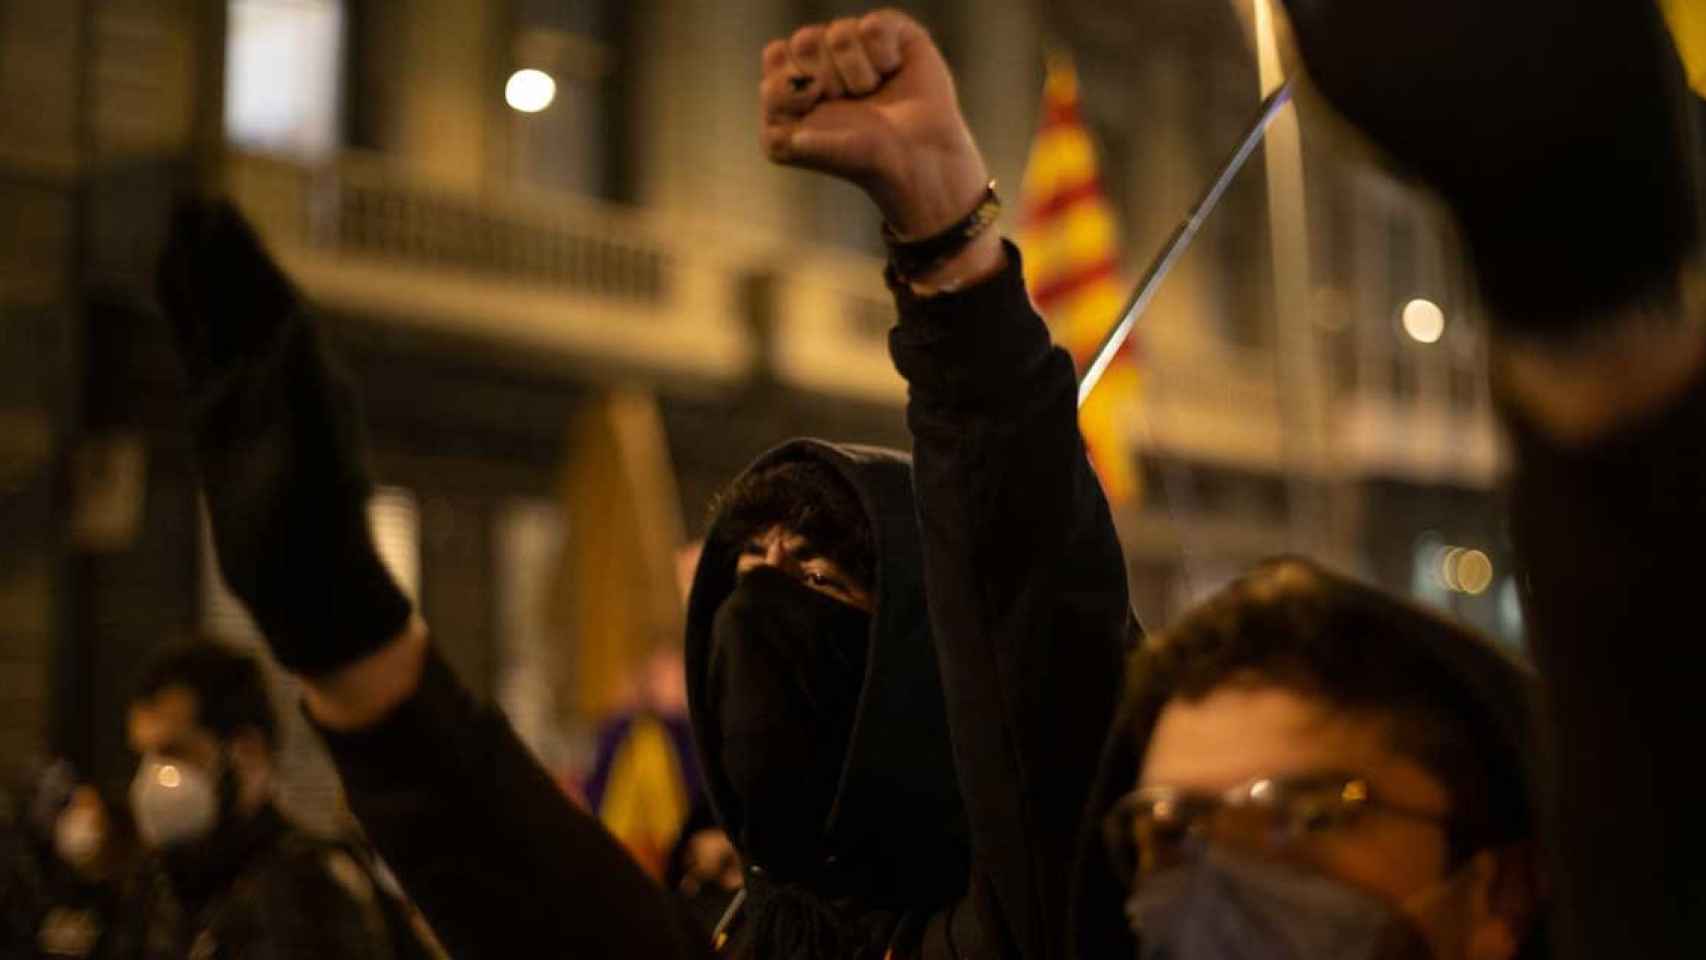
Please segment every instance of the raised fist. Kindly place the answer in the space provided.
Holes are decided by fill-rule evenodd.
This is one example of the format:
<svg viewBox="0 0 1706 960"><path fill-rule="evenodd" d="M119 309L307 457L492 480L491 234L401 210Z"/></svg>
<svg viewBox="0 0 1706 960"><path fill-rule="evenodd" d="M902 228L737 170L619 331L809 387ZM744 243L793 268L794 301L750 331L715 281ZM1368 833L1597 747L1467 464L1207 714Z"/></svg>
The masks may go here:
<svg viewBox="0 0 1706 960"><path fill-rule="evenodd" d="M1697 240L1695 185L1691 182L1692 99L1682 95L1681 68L1654 2L1635 0L1284 0L1311 79L1327 98L1402 167L1437 189L1462 220L1487 298L1502 322L1535 331L1564 327L1665 282Z"/></svg>
<svg viewBox="0 0 1706 960"><path fill-rule="evenodd" d="M762 145L773 162L821 171L851 181L868 192L894 231L907 238L925 237L953 225L976 205L988 181L987 168L960 113L952 77L939 50L921 25L902 13L885 9L862 17L804 27L785 40L775 40L763 49L763 78L760 84Z"/></svg>

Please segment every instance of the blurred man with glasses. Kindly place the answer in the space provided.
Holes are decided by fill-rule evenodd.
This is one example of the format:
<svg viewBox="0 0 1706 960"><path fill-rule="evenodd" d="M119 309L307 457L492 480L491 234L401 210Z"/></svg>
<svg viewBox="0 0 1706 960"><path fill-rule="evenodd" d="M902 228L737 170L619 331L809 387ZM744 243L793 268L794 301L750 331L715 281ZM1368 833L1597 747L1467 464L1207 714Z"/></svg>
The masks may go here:
<svg viewBox="0 0 1706 960"><path fill-rule="evenodd" d="M1261 566L1155 638L1136 663L1096 802L1105 854L1083 860L1078 933L1081 947L1136 940L1144 957L1426 957L1504 960L1541 954L1530 777L1532 680L1527 670L1468 630L1301 560L1284 559Z"/></svg>

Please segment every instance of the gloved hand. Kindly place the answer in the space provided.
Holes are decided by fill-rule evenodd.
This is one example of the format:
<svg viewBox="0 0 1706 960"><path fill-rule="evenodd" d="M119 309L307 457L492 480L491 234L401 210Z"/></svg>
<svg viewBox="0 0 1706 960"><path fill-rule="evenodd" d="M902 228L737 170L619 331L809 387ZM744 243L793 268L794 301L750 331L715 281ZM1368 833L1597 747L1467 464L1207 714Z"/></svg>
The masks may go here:
<svg viewBox="0 0 1706 960"><path fill-rule="evenodd" d="M1653 0L1284 0L1309 74L1328 100L1403 167L1439 191L1463 225L1485 296L1503 328L1512 333L1566 335L1589 318L1673 282L1678 265L1697 243L1699 230L1692 153L1697 104L1687 91L1676 52Z"/></svg>
<svg viewBox="0 0 1706 960"><path fill-rule="evenodd" d="M177 207L158 273L159 297L174 326L190 387L192 429L220 567L226 582L252 613L280 663L298 673L321 676L371 653L397 636L408 622L412 607L381 564L365 516L370 487L363 428L351 382L326 353L310 316L291 284L265 252L252 229L228 202L192 199Z"/></svg>

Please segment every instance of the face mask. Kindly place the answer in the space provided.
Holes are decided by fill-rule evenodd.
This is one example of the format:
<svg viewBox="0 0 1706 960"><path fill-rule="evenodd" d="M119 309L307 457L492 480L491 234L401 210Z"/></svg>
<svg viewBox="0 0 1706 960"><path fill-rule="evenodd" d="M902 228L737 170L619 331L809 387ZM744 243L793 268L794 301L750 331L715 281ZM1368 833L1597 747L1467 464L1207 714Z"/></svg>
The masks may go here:
<svg viewBox="0 0 1706 960"><path fill-rule="evenodd" d="M1260 860L1210 846L1199 861L1146 877L1127 903L1128 918L1140 944L1138 956L1146 960L1428 960L1433 954L1419 927L1398 908L1335 879L1292 865Z"/></svg>
<svg viewBox="0 0 1706 960"><path fill-rule="evenodd" d="M98 811L83 805L68 806L55 823L54 843L57 854L65 863L80 869L90 867L99 856L105 840L103 825Z"/></svg>
<svg viewBox="0 0 1706 960"><path fill-rule="evenodd" d="M208 774L190 765L151 754L144 757L131 788L131 801L139 834L151 848L169 848L188 844L208 836L217 824L220 805L215 780Z"/></svg>
<svg viewBox="0 0 1706 960"><path fill-rule="evenodd" d="M721 761L744 808L744 823L735 825L744 854L779 880L793 879L815 868L825 854L823 830L835 796L864 677L871 615L805 587L779 571L761 567L744 575L715 617L710 672L711 702L722 742Z"/></svg>

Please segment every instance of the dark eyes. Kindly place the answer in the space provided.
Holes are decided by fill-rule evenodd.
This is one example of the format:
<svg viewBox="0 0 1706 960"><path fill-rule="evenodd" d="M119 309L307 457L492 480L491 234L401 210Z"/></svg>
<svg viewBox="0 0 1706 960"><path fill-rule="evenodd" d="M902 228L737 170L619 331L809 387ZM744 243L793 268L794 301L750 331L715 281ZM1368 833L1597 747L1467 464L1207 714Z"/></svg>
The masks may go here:
<svg viewBox="0 0 1706 960"><path fill-rule="evenodd" d="M812 586L841 591L846 589L845 585L839 581L822 573L808 571L805 575L805 581Z"/></svg>

